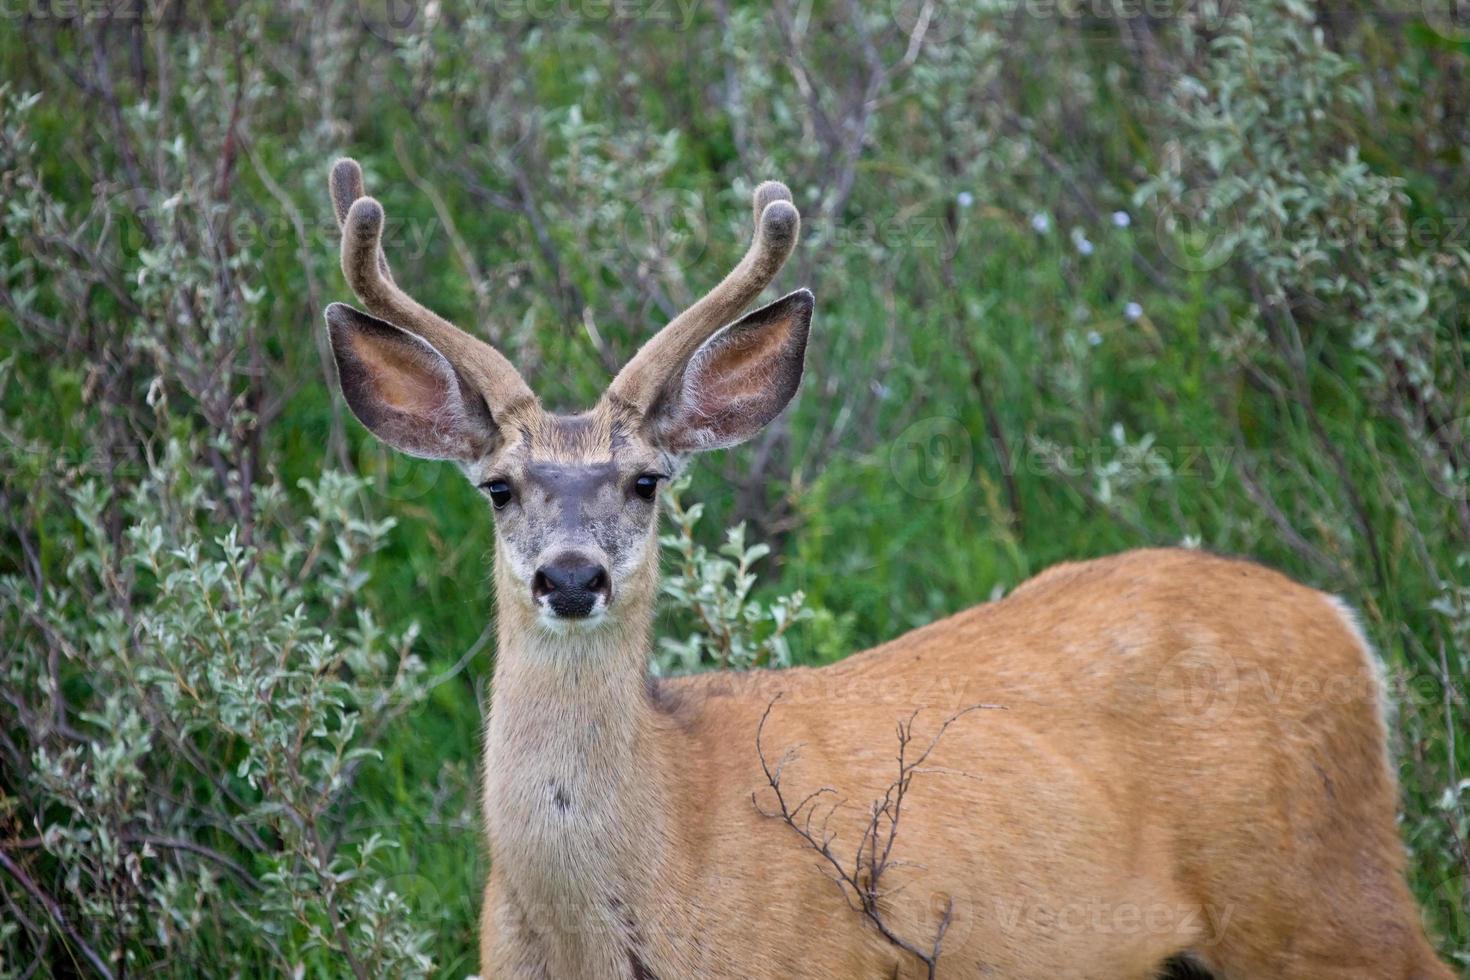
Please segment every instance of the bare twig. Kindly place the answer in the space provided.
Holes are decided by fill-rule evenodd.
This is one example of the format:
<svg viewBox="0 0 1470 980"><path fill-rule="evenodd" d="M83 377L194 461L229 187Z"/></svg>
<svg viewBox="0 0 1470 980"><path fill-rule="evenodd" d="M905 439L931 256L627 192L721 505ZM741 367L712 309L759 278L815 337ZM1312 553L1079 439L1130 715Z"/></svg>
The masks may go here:
<svg viewBox="0 0 1470 980"><path fill-rule="evenodd" d="M43 907L62 932L101 977L110 980L115 976L99 953L86 942L67 918L58 902L39 887L4 851L0 851L0 868L13 877L29 895Z"/></svg>
<svg viewBox="0 0 1470 980"><path fill-rule="evenodd" d="M951 724L975 710L1004 708L1000 705L974 704L954 712L946 718L921 752L913 756L914 724L922 708L918 708L897 724L898 750L898 774L879 799L873 801L850 866L839 858L832 847L837 835L829 829L830 819L842 802L833 802L818 826L812 827L818 803L828 796L837 797L837 790L825 786L806 794L792 807L780 787L784 767L795 758L800 746L788 747L772 769L761 746L765 726L780 693L769 702L756 729L756 750L764 774L777 802L774 810L764 809L752 793L752 802L763 816L780 818L823 858L830 870L823 872L837 884L848 904L872 923L889 943L924 962L929 980L935 977L945 935L953 918L953 900L948 898L933 940L926 948L898 935L884 916L879 901L900 890L884 891L884 872L907 864L893 855L903 805L914 776L921 772L948 773L952 770L922 768Z"/></svg>

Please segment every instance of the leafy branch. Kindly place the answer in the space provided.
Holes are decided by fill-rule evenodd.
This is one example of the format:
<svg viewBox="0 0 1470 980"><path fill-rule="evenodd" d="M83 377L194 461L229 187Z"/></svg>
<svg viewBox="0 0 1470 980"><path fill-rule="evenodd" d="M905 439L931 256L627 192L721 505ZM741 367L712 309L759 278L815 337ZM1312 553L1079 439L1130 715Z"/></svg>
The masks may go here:
<svg viewBox="0 0 1470 980"><path fill-rule="evenodd" d="M798 590L765 603L750 597L757 578L752 566L771 552L763 542L747 546L744 522L726 531L726 542L713 554L696 541L696 528L703 514L703 504L682 505L681 495L690 482L684 477L669 487L664 496L665 506L676 531L660 537L661 544L675 557L674 565L662 584L664 593L694 618L695 628L685 639L662 638L655 666L662 672L711 665L724 669L790 665L790 654L785 635L792 625L813 615L804 605L805 595Z"/></svg>

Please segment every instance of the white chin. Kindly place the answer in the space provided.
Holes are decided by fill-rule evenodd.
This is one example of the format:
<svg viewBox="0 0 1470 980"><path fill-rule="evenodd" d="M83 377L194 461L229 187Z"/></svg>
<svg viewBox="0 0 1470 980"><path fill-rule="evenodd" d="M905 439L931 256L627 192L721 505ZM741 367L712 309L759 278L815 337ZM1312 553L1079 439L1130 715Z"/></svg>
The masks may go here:
<svg viewBox="0 0 1470 980"><path fill-rule="evenodd" d="M539 624L547 631L556 634L582 633L592 631L605 623L608 619L605 605L600 599L590 614L584 617L575 618L559 616L543 603L540 607L538 617Z"/></svg>

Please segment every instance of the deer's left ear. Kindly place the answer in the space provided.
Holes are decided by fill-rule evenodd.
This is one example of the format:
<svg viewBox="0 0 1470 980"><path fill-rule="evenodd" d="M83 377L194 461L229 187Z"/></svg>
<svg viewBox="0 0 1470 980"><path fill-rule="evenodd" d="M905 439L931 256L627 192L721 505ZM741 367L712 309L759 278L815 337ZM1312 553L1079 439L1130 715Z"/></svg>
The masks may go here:
<svg viewBox="0 0 1470 980"><path fill-rule="evenodd" d="M777 300L722 328L703 344L664 387L646 417L651 441L668 452L683 453L729 447L746 441L777 416L795 394L801 379L814 301L811 291L801 289Z"/></svg>

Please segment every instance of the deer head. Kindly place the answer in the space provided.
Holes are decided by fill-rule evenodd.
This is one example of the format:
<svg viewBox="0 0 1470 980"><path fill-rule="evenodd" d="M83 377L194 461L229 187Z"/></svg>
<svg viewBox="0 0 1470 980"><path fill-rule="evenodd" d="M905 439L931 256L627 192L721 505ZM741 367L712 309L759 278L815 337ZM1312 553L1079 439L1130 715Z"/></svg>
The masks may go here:
<svg viewBox="0 0 1470 980"><path fill-rule="evenodd" d="M813 305L812 293L801 289L743 316L739 316L773 279L797 242L800 220L788 189L778 182L764 182L754 192L755 237L741 262L711 291L674 319L635 354L592 409L571 415L548 412L503 354L418 304L396 285L381 247L384 208L366 194L357 162L342 158L331 168L331 193L342 234L342 272L369 312L336 302L327 308L326 318L344 397L357 419L387 445L415 456L453 460L493 508L496 538L496 579L503 616L509 606L546 630L593 629L611 620L647 618L657 580L657 498L660 486L682 469L692 453L736 445L750 438L781 411L799 387Z"/></svg>

